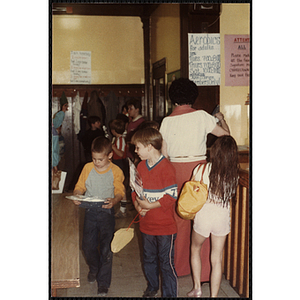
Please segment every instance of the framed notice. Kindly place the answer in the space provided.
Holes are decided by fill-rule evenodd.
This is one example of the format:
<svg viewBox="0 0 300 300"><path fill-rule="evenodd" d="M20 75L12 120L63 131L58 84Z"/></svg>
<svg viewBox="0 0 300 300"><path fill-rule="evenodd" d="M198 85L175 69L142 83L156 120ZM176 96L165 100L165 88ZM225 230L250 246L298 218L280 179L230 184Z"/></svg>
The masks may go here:
<svg viewBox="0 0 300 300"><path fill-rule="evenodd" d="M224 35L225 57L225 86L249 86L250 72L250 39L249 35Z"/></svg>
<svg viewBox="0 0 300 300"><path fill-rule="evenodd" d="M89 51L71 51L70 56L70 73L71 71L70 83L77 84L91 84L91 52Z"/></svg>
<svg viewBox="0 0 300 300"><path fill-rule="evenodd" d="M196 86L216 86L220 85L220 34L194 33L189 33L188 36L189 72L189 79L195 82Z"/></svg>

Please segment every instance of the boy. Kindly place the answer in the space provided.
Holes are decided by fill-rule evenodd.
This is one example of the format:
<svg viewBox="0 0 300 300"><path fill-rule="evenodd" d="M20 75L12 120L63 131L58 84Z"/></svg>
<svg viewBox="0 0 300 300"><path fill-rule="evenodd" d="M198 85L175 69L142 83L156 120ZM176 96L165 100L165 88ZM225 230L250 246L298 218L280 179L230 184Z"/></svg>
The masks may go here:
<svg viewBox="0 0 300 300"><path fill-rule="evenodd" d="M174 266L174 245L177 229L174 217L174 208L177 197L177 190L175 169L167 159L161 154L162 140L161 134L155 128L146 128L137 131L132 137L132 141L136 148L136 152L142 160L137 167L143 183L143 200L139 199L134 191L132 193L132 198L135 208L143 217L140 221L140 228L143 244L143 256L144 270L148 285L143 297L155 297L159 288L159 265L160 265L162 276L162 297L177 297L177 275Z"/></svg>
<svg viewBox="0 0 300 300"><path fill-rule="evenodd" d="M123 171L124 173L124 161L126 157L126 144L124 136L125 128L125 123L121 120L115 119L110 122L110 128L111 132L115 138L113 144L112 143L113 157L113 163L114 163L120 167Z"/></svg>
<svg viewBox="0 0 300 300"><path fill-rule="evenodd" d="M74 190L73 194L76 195L97 196L101 199L105 199L105 202L87 202L73 201L77 205L86 208L83 233L82 248L89 268L88 281L91 283L97 280L98 288L98 295L102 296L106 296L111 282L112 266L112 257L111 244L114 234L115 221L114 216L114 205L121 201L124 195L124 187L123 185L124 177L123 173L119 167L115 165L110 161L113 155L111 141L104 137L98 137L93 141L91 149L93 162L87 163L84 167L79 178ZM100 256L98 250L98 244L100 244Z"/></svg>
<svg viewBox="0 0 300 300"><path fill-rule="evenodd" d="M118 119L117 119L110 121L110 128L111 132L115 138L113 144L112 143L113 155L112 160L114 164L115 164L121 168L126 178L128 177L128 173L127 169L128 169L126 158L126 144L124 136L125 128L125 124L122 120ZM114 216L118 218L126 217L126 207L127 201L125 196L121 201L120 211Z"/></svg>
<svg viewBox="0 0 300 300"><path fill-rule="evenodd" d="M82 145L83 145L86 162L90 162L92 161L91 152L91 146L94 139L99 136L104 136L105 134L101 126L101 119L97 116L92 116L88 117L88 123L90 127L85 133L82 140Z"/></svg>
<svg viewBox="0 0 300 300"><path fill-rule="evenodd" d="M141 108L141 104L139 100L135 98L131 98L127 103L128 107L128 111L130 120L131 120L128 125L127 131L126 142L128 143L127 148L127 157L134 159L135 154L134 151L134 145L132 145L131 140L131 139L137 128L141 123L145 121L145 120L140 113Z"/></svg>

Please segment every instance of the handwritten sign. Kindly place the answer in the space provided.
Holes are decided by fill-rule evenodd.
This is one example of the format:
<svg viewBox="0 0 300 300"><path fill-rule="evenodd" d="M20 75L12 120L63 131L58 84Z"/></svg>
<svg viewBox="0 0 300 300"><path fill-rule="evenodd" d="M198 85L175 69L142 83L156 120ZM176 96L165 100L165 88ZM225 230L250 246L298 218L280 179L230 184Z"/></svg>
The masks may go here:
<svg viewBox="0 0 300 300"><path fill-rule="evenodd" d="M70 58L70 68L71 74L70 83L83 84L91 84L91 52L89 51L71 51Z"/></svg>
<svg viewBox="0 0 300 300"><path fill-rule="evenodd" d="M249 86L250 72L250 39L249 35L224 35L225 55L225 86Z"/></svg>
<svg viewBox="0 0 300 300"><path fill-rule="evenodd" d="M196 86L211 86L220 85L220 34L209 34L189 33L188 36L189 62L189 79L195 82Z"/></svg>

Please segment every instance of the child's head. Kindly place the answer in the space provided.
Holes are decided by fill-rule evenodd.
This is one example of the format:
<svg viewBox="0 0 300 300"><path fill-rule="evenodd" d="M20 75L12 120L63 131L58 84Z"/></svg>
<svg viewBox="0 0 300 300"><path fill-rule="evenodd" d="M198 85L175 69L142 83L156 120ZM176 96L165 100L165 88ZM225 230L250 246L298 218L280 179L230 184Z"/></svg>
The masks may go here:
<svg viewBox="0 0 300 300"><path fill-rule="evenodd" d="M111 142L108 138L101 136L96 138L95 138L92 143L91 150L92 154L93 152L98 153L104 153L107 155L111 153L112 151L112 146Z"/></svg>
<svg viewBox="0 0 300 300"><path fill-rule="evenodd" d="M114 135L115 135L113 131L115 131L115 133L122 135L124 133L125 129L125 124L122 120L118 119L117 119L110 121L110 128L113 134Z"/></svg>
<svg viewBox="0 0 300 300"><path fill-rule="evenodd" d="M232 136L224 135L226 136L219 137L215 142L211 148L210 153L210 161L214 164L222 164L226 166L226 167L230 167L233 164L237 165L238 163L238 152L237 145L233 137Z"/></svg>
<svg viewBox="0 0 300 300"><path fill-rule="evenodd" d="M153 128L145 128L137 131L133 136L131 140L131 144L132 143L135 145L137 145L137 143L141 143L142 145L147 146L151 144L156 150L160 151L162 146L162 136L159 131Z"/></svg>
<svg viewBox="0 0 300 300"><path fill-rule="evenodd" d="M93 129L97 129L96 128L100 129L101 125L101 121L100 117L96 116L89 116L88 118L88 122L89 126Z"/></svg>
<svg viewBox="0 0 300 300"><path fill-rule="evenodd" d="M128 111L128 107L127 104L124 104L121 109L122 114L127 115Z"/></svg>
<svg viewBox="0 0 300 300"><path fill-rule="evenodd" d="M118 115L117 113L116 119L121 120L126 124L129 122L129 119L127 115L120 113Z"/></svg>
<svg viewBox="0 0 300 300"><path fill-rule="evenodd" d="M102 136L95 138L92 143L91 149L93 162L97 170L101 171L105 170L108 166L109 164L113 154L111 141L107 138Z"/></svg>
<svg viewBox="0 0 300 300"><path fill-rule="evenodd" d="M141 160L145 160L153 158L154 155L158 153L160 154L162 145L162 137L159 131L153 128L145 128L136 131L131 140L131 143L135 145L135 152L137 153Z"/></svg>
<svg viewBox="0 0 300 300"><path fill-rule="evenodd" d="M140 124L138 128L139 129L149 128L153 128L157 130L159 130L159 123L153 120L154 121L145 121Z"/></svg>
<svg viewBox="0 0 300 300"><path fill-rule="evenodd" d="M65 112L68 110L68 102L64 92L63 91L62 97L61 95L60 102L61 110Z"/></svg>

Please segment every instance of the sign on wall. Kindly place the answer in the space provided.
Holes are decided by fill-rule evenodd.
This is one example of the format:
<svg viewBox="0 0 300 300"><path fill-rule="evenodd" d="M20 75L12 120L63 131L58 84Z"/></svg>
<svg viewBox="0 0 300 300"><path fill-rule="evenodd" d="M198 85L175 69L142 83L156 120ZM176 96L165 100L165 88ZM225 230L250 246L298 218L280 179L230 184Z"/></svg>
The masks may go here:
<svg viewBox="0 0 300 300"><path fill-rule="evenodd" d="M197 86L213 86L220 85L220 72L221 68L220 63L220 34L194 33L189 33L188 36L189 62L189 79L194 81Z"/></svg>
<svg viewBox="0 0 300 300"><path fill-rule="evenodd" d="M249 35L224 35L225 55L225 86L249 86L250 70L250 39Z"/></svg>
<svg viewBox="0 0 300 300"><path fill-rule="evenodd" d="M91 84L91 52L89 51L71 51L70 56L70 70L71 74L70 83L77 84Z"/></svg>

